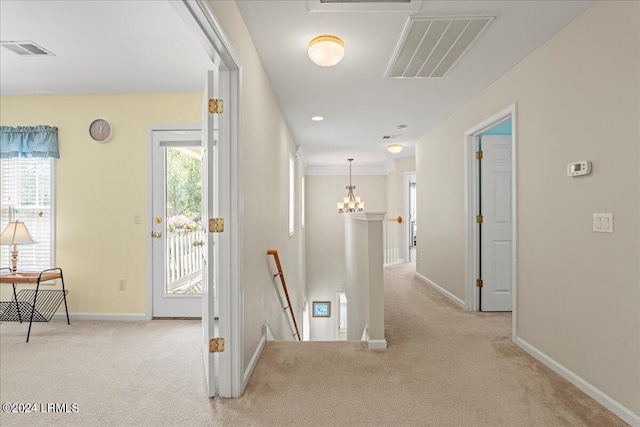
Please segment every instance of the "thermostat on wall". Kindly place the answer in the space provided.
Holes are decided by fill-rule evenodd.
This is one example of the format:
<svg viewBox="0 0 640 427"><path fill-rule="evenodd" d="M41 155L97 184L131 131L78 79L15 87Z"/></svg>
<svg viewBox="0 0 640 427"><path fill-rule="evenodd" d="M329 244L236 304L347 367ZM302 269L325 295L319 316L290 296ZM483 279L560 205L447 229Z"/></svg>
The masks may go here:
<svg viewBox="0 0 640 427"><path fill-rule="evenodd" d="M568 164L567 169L567 176L578 176L587 175L591 173L592 165L591 161L579 161Z"/></svg>

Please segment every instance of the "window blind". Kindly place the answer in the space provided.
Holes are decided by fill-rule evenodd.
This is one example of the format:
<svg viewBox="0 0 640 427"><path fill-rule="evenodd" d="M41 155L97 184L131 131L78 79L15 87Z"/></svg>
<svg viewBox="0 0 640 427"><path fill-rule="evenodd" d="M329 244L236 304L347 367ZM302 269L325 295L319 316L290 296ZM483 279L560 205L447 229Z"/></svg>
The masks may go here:
<svg viewBox="0 0 640 427"><path fill-rule="evenodd" d="M4 229L10 221L23 221L37 244L19 245L18 269L25 271L39 271L53 266L54 228L52 210L53 191L52 178L53 158L5 158L0 160L0 231ZM3 245L0 248L0 267L10 267L11 250L13 246Z"/></svg>

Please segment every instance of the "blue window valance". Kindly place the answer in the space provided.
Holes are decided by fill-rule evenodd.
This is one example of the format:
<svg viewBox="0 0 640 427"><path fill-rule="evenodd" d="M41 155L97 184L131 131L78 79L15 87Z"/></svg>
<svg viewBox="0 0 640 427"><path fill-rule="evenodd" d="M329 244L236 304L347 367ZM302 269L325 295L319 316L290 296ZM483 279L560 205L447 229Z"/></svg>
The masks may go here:
<svg viewBox="0 0 640 427"><path fill-rule="evenodd" d="M16 127L4 126L0 126L0 158L29 158L33 157L42 158L59 158L58 139L58 128L53 126L20 126Z"/></svg>

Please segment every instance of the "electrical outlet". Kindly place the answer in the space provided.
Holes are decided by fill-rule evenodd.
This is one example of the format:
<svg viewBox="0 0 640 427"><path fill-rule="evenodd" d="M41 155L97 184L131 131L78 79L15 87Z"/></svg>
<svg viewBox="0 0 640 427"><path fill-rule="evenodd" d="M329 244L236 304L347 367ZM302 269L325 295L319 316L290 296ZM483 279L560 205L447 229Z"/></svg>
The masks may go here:
<svg viewBox="0 0 640 427"><path fill-rule="evenodd" d="M422 251L420 254L420 262L422 263L424 259L424 255Z"/></svg>
<svg viewBox="0 0 640 427"><path fill-rule="evenodd" d="M135 216L134 217L133 222L135 224L140 224L141 220L141 215L137 213L133 215Z"/></svg>
<svg viewBox="0 0 640 427"><path fill-rule="evenodd" d="M119 280L119 290L126 290L126 279L122 278L120 279Z"/></svg>

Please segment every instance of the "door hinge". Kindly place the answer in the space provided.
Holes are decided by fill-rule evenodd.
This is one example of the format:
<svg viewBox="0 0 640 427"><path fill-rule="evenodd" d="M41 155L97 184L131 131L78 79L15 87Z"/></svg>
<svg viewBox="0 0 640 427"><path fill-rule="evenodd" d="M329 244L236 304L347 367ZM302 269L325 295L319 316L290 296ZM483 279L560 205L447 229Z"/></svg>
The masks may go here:
<svg viewBox="0 0 640 427"><path fill-rule="evenodd" d="M481 150L476 152L476 159L480 160L483 159L483 151Z"/></svg>
<svg viewBox="0 0 640 427"><path fill-rule="evenodd" d="M212 338L214 339L210 339L210 353L213 353L224 352L225 348L225 339L223 338Z"/></svg>
<svg viewBox="0 0 640 427"><path fill-rule="evenodd" d="M483 222L483 215L477 215L476 217L476 221L478 224L482 224Z"/></svg>
<svg viewBox="0 0 640 427"><path fill-rule="evenodd" d="M214 114L222 114L224 111L224 101L221 99L217 99L213 98L215 99L209 99L208 107L209 113Z"/></svg>
<svg viewBox="0 0 640 427"><path fill-rule="evenodd" d="M210 233L220 233L224 232L224 218L210 218L209 221L208 228Z"/></svg>
<svg viewBox="0 0 640 427"><path fill-rule="evenodd" d="M478 288L482 288L483 286L483 280L481 279L477 279L476 282L476 284Z"/></svg>

